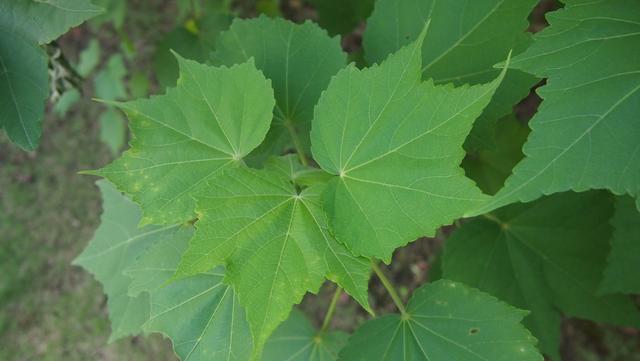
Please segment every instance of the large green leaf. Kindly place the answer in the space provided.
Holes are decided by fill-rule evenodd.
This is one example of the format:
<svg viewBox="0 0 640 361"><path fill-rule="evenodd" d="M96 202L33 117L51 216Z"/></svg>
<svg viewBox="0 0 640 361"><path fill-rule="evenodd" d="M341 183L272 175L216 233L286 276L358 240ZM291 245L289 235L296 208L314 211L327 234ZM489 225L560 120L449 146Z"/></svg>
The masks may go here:
<svg viewBox="0 0 640 361"><path fill-rule="evenodd" d="M266 343L263 355L261 361L337 361L339 352L346 342L348 335L342 332L323 332L316 330L302 312L294 309L291 313L289 319L279 326Z"/></svg>
<svg viewBox="0 0 640 361"><path fill-rule="evenodd" d="M247 311L247 317L250 323L257 356L269 336L281 322L286 319L293 305L300 302L306 291L317 292L325 277L336 282L368 309L367 292L370 265L367 260L353 256L344 246L333 239L328 230L326 218L319 203L323 185L313 186L298 192L291 180L296 167L291 156L282 160L289 162L291 171L288 175L282 172L280 167L270 166L263 170L254 170L247 168L228 169L219 177L206 184L206 189L197 195L199 219L196 225L196 233L183 257L177 272L178 278L206 271L217 265L224 264L227 270L226 281L233 285L243 306Z"/></svg>
<svg viewBox="0 0 640 361"><path fill-rule="evenodd" d="M326 32L313 23L296 24L282 19L262 16L256 19L234 21L229 30L221 34L216 44L217 50L213 57L215 62L229 65L245 61L253 56L256 66L272 81L275 92L276 105L272 127L265 142L256 152L256 156L261 162L267 154L282 154L285 149L293 145L292 133L299 139L299 147L308 154L310 125L313 117L313 110L321 93L327 86L332 76L346 64L346 54L342 52L338 38L330 38Z"/></svg>
<svg viewBox="0 0 640 361"><path fill-rule="evenodd" d="M437 228L463 215L466 211L483 203L486 198L458 166L464 156L462 145L474 121L488 103L503 77L504 73L487 85L455 87L450 85L440 86L421 81L421 60L420 51L425 31L419 39L390 57L379 66L360 70L352 66L343 69L334 77L316 107L312 133L313 155L322 168L335 176L325 193L325 206L338 239L357 255L380 258L389 263L393 250L421 236L434 234Z"/></svg>
<svg viewBox="0 0 640 361"><path fill-rule="evenodd" d="M523 150L526 156L516 167L504 187L489 204L473 214L480 214L510 203L531 201L543 195L567 190L608 189L617 194L626 193L636 197L640 191L640 124L636 119L640 109L640 9L636 0L606 0L602 1L568 0L565 8L547 15L551 26L535 36L535 42L527 51L516 58L512 66L550 79L538 92L544 100L537 114L530 122L532 132Z"/></svg>
<svg viewBox="0 0 640 361"><path fill-rule="evenodd" d="M479 84L489 82L498 76L499 72L493 65L505 59L512 49L517 53L525 49L530 43L530 36L524 32L528 25L527 17L538 0L398 0L377 0L374 12L368 21L364 39L365 58L371 63L379 63L392 53L417 38L425 23L430 20L430 28L422 47L422 71L424 79L433 78L436 84L453 82L456 86L464 84ZM503 116L511 113L514 105L528 94L530 87L536 82L536 78L521 71L510 71L498 89L494 98L477 121L465 144L469 150L493 148L493 133L495 122Z"/></svg>
<svg viewBox="0 0 640 361"><path fill-rule="evenodd" d="M70 28L79 25L86 20L99 14L103 11L88 0L11 0L0 2L0 30L20 35L29 40L42 44L48 43L62 35Z"/></svg>
<svg viewBox="0 0 640 361"><path fill-rule="evenodd" d="M206 188L205 183L223 169L240 163L244 157L262 142L270 124L274 100L270 83L254 66L252 61L231 67L211 67L178 57L181 74L177 87L168 89L165 95L118 104L127 113L132 134L131 149L125 152L123 156L104 168L93 173L108 178L120 189L131 195L134 200L141 205L143 212L142 223L175 224L193 219L195 202L191 195Z"/></svg>
<svg viewBox="0 0 640 361"><path fill-rule="evenodd" d="M135 263L136 258L143 254L145 250L156 242L166 239L177 242L181 240L185 242L191 236L191 231L177 226L167 226L163 227L153 226L138 228L138 224L141 214L138 206L125 197L106 181L98 181L97 184L102 194L104 211L101 217L102 223L84 251L74 260L74 264L81 266L94 275L97 280L101 283L108 298L109 316L111 320L112 328L111 341L122 337L139 333L141 325L149 318L149 298L147 294L143 294L132 297L128 295L128 289L131 279L122 273L126 268Z"/></svg>
<svg viewBox="0 0 640 361"><path fill-rule="evenodd" d="M539 353L535 346L536 341L520 323L527 312L517 309L497 300L493 297L459 283L442 280L421 287L415 291L408 305L406 315L386 315L367 322L356 331L340 354L340 361L517 361L542 361L543 357Z"/></svg>
<svg viewBox="0 0 640 361"><path fill-rule="evenodd" d="M603 279L600 288L601 292L608 293L629 293L640 294L640 214L636 208L632 199L628 197L617 197L616 202L615 213L611 223L614 228L614 232L611 242L611 251L608 257L608 263L605 269Z"/></svg>
<svg viewBox="0 0 640 361"><path fill-rule="evenodd" d="M37 146L41 133L41 123L44 112L44 105L49 93L47 66L47 57L43 49L36 44L25 39L21 35L7 33L0 28L0 127L4 129L10 139L24 150L34 150Z"/></svg>
<svg viewBox="0 0 640 361"><path fill-rule="evenodd" d="M598 289L609 248L608 240L612 230L607 221L612 212L612 203L609 195L603 192L586 193L564 193L545 198L531 204L517 204L497 210L493 213L465 224L446 241L443 263L443 277L463 282L492 294L515 306L531 310L531 314L524 323L540 341L542 350L555 360L559 360L561 310L565 315L622 325L640 326L640 314L630 299L621 295L599 297Z"/></svg>

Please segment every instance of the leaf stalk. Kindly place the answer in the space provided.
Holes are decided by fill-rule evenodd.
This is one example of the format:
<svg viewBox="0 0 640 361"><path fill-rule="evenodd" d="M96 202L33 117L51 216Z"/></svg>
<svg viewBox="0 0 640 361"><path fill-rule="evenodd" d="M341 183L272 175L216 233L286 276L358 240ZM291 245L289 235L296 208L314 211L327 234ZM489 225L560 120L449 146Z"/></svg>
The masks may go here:
<svg viewBox="0 0 640 361"><path fill-rule="evenodd" d="M408 314L405 308L402 300L390 281L384 274L378 265L376 261L372 260L371 264L373 270L376 274L387 291L390 295L393 301L400 312L404 316Z"/></svg>

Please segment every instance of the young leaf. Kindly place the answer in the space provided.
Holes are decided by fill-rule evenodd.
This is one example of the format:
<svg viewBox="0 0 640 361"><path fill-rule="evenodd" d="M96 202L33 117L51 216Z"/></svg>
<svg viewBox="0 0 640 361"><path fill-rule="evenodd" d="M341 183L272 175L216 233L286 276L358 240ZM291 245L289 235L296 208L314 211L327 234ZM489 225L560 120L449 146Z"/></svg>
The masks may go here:
<svg viewBox="0 0 640 361"><path fill-rule="evenodd" d="M37 146L41 133L41 123L44 112L44 104L49 95L47 65L47 56L41 47L17 34L10 34L0 26L0 128L3 128L10 139L24 150L34 150Z"/></svg>
<svg viewBox="0 0 640 361"><path fill-rule="evenodd" d="M335 176L325 193L325 206L338 239L357 255L380 258L388 263L395 249L423 235L432 235L439 226L452 222L467 210L483 203L486 198L458 166L464 156L462 145L475 119L489 102L505 73L489 84L469 87L436 86L430 81L422 83L420 73L423 32L419 39L390 57L379 66L361 70L351 66L340 71L333 79L316 106L312 132L313 156L322 168Z"/></svg>
<svg viewBox="0 0 640 361"><path fill-rule="evenodd" d="M48 43L62 35L70 28L79 25L86 20L101 13L101 9L87 0L13 0L0 2L0 28L12 34L18 34L29 40L42 44Z"/></svg>
<svg viewBox="0 0 640 361"><path fill-rule="evenodd" d="M640 8L636 0L610 0L600 1L572 0L567 2L566 7L547 16L551 26L535 36L535 42L526 52L515 58L512 66L550 79L538 92L544 100L537 114L530 122L532 132L523 150L526 156L516 167L504 187L490 203L473 213L480 214L510 203L531 201L546 194L571 190L608 189L617 194L639 195L640 189L640 123L636 120L640 109L640 46Z"/></svg>
<svg viewBox="0 0 640 361"><path fill-rule="evenodd" d="M290 177L279 168L269 167L263 170L254 170L247 168L227 169L223 175L208 183L205 190L197 195L199 220L196 224L196 233L184 255L176 274L178 278L203 272L223 263L227 268L226 281L233 285L243 306L246 310L252 333L257 356L268 337L280 323L286 319L293 305L300 302L306 291L317 292L325 277L338 283L361 304L368 309L367 288L369 273L369 262L365 259L355 257L329 235L325 217L320 204L321 185L310 187L299 192L290 181ZM293 162L292 156L287 161Z"/></svg>
<svg viewBox="0 0 640 361"><path fill-rule="evenodd" d="M141 223L171 224L189 221L195 217L193 211L195 203L191 195L204 189L207 181L224 169L240 163L242 159L262 142L270 124L274 100L270 83L254 66L252 61L229 68L202 65L178 56L181 75L176 88L168 89L165 95L124 103L116 103L127 113L132 134L131 149L125 152L123 156L104 168L93 173L109 179L120 189L131 195L134 200L141 205L144 216Z"/></svg>
<svg viewBox="0 0 640 361"><path fill-rule="evenodd" d="M266 343L263 355L261 361L337 361L339 352L346 342L348 335L342 332L330 332L322 333L315 329L302 312L294 309L287 320L282 324L277 329Z"/></svg>
<svg viewBox="0 0 640 361"><path fill-rule="evenodd" d="M611 242L611 251L609 255L602 282L600 286L600 291L604 293L619 293L640 294L640 255L640 214L636 208L632 199L628 197L617 197L614 216L610 224L615 228Z"/></svg>
<svg viewBox="0 0 640 361"><path fill-rule="evenodd" d="M487 83L497 77L500 72L493 64L503 61L512 49L517 54L530 44L530 36L524 32L528 25L527 17L538 0L483 0L461 1L423 0L377 0L374 12L368 21L364 37L365 58L371 63L379 63L392 53L417 38L425 22L430 20L430 28L422 47L422 73L424 79L432 78L436 84L451 83L455 85ZM528 94L531 87L538 79L521 71L509 71L493 99L476 122L465 144L466 149L473 150L494 148L494 122L512 112L513 106Z"/></svg>
<svg viewBox="0 0 640 361"><path fill-rule="evenodd" d="M144 253L147 247L166 238L176 242L181 239L186 242L191 233L188 229L182 229L178 226L168 226L164 227L150 226L138 229L138 223L141 217L139 207L121 194L110 184L104 180L97 182L103 197L103 210L101 226L97 229L94 237L83 252L75 259L73 263L81 266L94 275L97 280L101 283L108 298L109 316L111 320L112 330L110 341L118 339L122 337L139 333L141 325L149 318L149 299L147 294L130 297L127 291L131 280L123 274L124 269L133 264L138 256Z"/></svg>
<svg viewBox="0 0 640 361"><path fill-rule="evenodd" d="M561 311L567 315L620 325L640 326L640 314L629 297L618 295L600 297L597 292L609 247L607 241L612 230L606 221L612 213L611 200L608 194L601 192L585 193L564 193L545 198L530 204L517 204L497 210L493 213L465 224L446 241L443 263L443 277L463 282L492 294L513 305L531 310L531 314L525 320L525 324L540 341L542 350L554 360L560 360L559 353Z"/></svg>
<svg viewBox="0 0 640 361"><path fill-rule="evenodd" d="M408 305L406 315L386 315L367 322L356 331L340 354L340 361L476 361L485 360L498 361L542 361L543 357L539 353L535 346L536 341L520 323L527 312L517 309L497 300L493 297L464 285L446 280L442 280L434 283L426 284L415 291Z"/></svg>
<svg viewBox="0 0 640 361"><path fill-rule="evenodd" d="M282 154L285 149L289 148L298 140L296 147L308 155L309 139L308 135L315 105L321 93L327 86L332 76L346 64L346 54L342 52L338 38L330 38L326 32L313 23L296 24L282 19L263 16L256 19L234 21L229 30L221 34L216 44L217 50L213 55L214 62L229 65L243 62L253 56L256 66L272 81L275 92L276 104L273 124L265 142L255 153L257 161L261 162L270 154Z"/></svg>

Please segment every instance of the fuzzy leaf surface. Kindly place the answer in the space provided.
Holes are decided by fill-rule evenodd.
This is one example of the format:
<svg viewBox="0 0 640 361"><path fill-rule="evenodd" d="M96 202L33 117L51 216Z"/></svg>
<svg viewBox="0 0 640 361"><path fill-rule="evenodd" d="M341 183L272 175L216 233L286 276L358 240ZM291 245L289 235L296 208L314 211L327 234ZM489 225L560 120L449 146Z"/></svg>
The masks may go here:
<svg viewBox="0 0 640 361"><path fill-rule="evenodd" d="M124 270L135 262L137 257L143 254L148 247L165 239L186 241L191 236L191 231L177 226L149 226L138 228L141 215L139 207L119 192L111 184L103 180L97 182L103 197L103 213L101 217L101 225L83 252L74 260L74 264L81 266L94 275L103 286L104 291L108 298L109 317L112 325L111 341L127 336L138 334L142 325L149 318L149 298L147 294L143 294L132 297L128 295L128 288L132 280L123 274Z"/></svg>
<svg viewBox="0 0 640 361"><path fill-rule="evenodd" d="M605 269L603 279L600 288L601 292L606 293L617 293L640 294L640 252L640 214L634 204L633 200L629 197L617 197L616 200L614 216L611 221L614 231L611 242L611 251L608 257L608 263Z"/></svg>
<svg viewBox="0 0 640 361"><path fill-rule="evenodd" d="M133 135L130 149L114 162L104 168L93 173L107 178L141 205L144 215L142 224L172 224L185 222L194 218L195 202L192 195L205 188L206 182L226 168L239 164L241 160L261 143L269 127L274 104L273 91L268 80L254 66L252 61L228 68L203 65L177 56L181 74L177 87L168 89L165 95L116 104L128 114L130 128Z"/></svg>
<svg viewBox="0 0 640 361"><path fill-rule="evenodd" d="M352 66L343 69L334 77L316 107L312 133L313 155L322 168L334 176L325 193L324 206L329 215L337 238L356 254L381 259L388 263L394 250L421 236L432 235L439 226L450 223L468 210L484 202L486 198L459 166L464 156L462 145L475 120L489 102L504 75L486 85L455 87L448 85L440 86L421 80L421 53L424 31L418 40L397 52L380 65L360 70Z"/></svg>
<svg viewBox="0 0 640 361"><path fill-rule="evenodd" d="M205 191L198 194L198 206L199 220L196 224L196 233L184 255L176 274L177 278L200 273L222 264L226 266L226 282L233 285L247 314L251 328L257 355L259 355L264 343L277 326L287 318L293 305L299 303L306 292L316 292L326 277L340 285L361 304L368 309L367 291L370 264L368 260L354 256L329 234L326 217L321 207L320 196L324 185L318 185L307 188L298 193L288 173L284 173L280 167L268 167L262 170L253 170L245 167L226 170L223 175L208 183ZM291 169L295 169L293 157L286 157Z"/></svg>
<svg viewBox="0 0 640 361"><path fill-rule="evenodd" d="M273 116L273 124L264 144L255 152L255 156L261 163L270 154L282 155L283 151L293 146L292 132L300 139L300 147L309 155L309 133L314 108L322 91L327 87L332 76L346 65L346 55L341 48L339 38L332 38L322 29L312 22L298 24L278 18L261 17L247 20L235 20L228 31L223 32L218 39L216 45L217 50L213 55L214 62L229 65L244 62L253 56L256 65L272 82L275 93L276 105Z"/></svg>
<svg viewBox="0 0 640 361"><path fill-rule="evenodd" d="M371 63L380 63L389 55L417 38L426 22L430 20L430 28L422 47L422 73L424 79L433 79L436 84L451 83L455 85L486 83L496 78L501 71L493 66L504 60L512 49L517 54L525 49L531 42L530 35L524 33L528 26L527 17L538 0L485 0L463 1L433 0L377 0L375 9L368 21L364 37L365 58ZM513 106L528 94L530 89L537 81L535 77L522 71L509 71L494 97L474 126L465 144L465 148L471 150L494 148L494 128L497 120L512 112Z"/></svg>
<svg viewBox="0 0 640 361"><path fill-rule="evenodd" d="M609 251L608 240L612 230L606 220L612 215L612 204L610 196L604 192L564 193L544 198L530 204L517 204L502 208L487 216L465 224L447 240L442 264L443 276L476 287L518 307L531 310L531 314L525 319L525 324L540 341L541 349L554 360L560 360L559 352L561 312L566 315L619 325L640 326L640 314L629 297L621 295L599 296L598 289Z"/></svg>
<svg viewBox="0 0 640 361"><path fill-rule="evenodd" d="M416 290L408 304L406 318L395 314L382 316L365 323L356 331L340 354L339 360L344 361L499 361L544 361L542 356L535 347L536 341L520 322L527 313L502 302L489 295L461 284L445 280L441 280L423 286Z"/></svg>
<svg viewBox="0 0 640 361"><path fill-rule="evenodd" d="M550 26L536 35L534 44L525 52L514 59L512 66L548 78L548 83L537 92L544 99L538 111L529 124L533 130L522 150L526 156L516 167L512 176L507 179L505 186L490 203L472 214L481 214L514 202L528 202L547 194L571 190L608 189L617 194L628 194L636 198L640 191L640 124L636 119L640 109L640 8L636 0L611 0L599 1L573 0L566 2L565 8L546 15Z"/></svg>

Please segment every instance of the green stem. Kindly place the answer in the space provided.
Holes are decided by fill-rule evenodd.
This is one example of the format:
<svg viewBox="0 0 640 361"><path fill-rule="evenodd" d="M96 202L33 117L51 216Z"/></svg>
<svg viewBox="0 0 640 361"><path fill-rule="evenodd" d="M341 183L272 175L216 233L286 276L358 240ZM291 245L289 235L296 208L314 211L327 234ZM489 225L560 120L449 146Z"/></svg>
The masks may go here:
<svg viewBox="0 0 640 361"><path fill-rule="evenodd" d="M400 297L389 280L384 274L377 264L376 261L372 260L371 264L374 271L390 295L396 306L400 312L403 316L407 314L406 310L402 301Z"/></svg>
<svg viewBox="0 0 640 361"><path fill-rule="evenodd" d="M337 302L342 292L342 290L338 285L332 298L328 309L323 322L320 332L320 334L322 334L328 329L331 319L332 319L335 312Z"/></svg>
<svg viewBox="0 0 640 361"><path fill-rule="evenodd" d="M296 132L296 130L291 121L287 118L284 123L288 130L292 139L297 153L301 163L304 167L309 166L309 162L299 137Z"/></svg>

